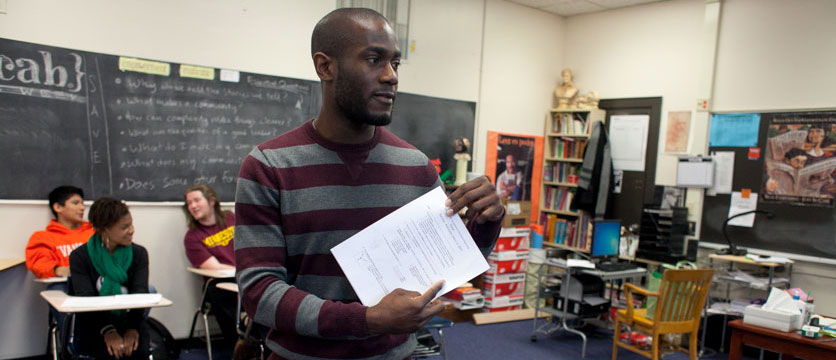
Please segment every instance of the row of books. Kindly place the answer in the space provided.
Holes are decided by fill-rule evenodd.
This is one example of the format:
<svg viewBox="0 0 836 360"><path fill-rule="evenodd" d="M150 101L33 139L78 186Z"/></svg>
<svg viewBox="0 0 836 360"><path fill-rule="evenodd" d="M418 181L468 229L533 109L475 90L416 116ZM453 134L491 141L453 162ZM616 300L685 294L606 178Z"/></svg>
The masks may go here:
<svg viewBox="0 0 836 360"><path fill-rule="evenodd" d="M564 183L577 184L581 166L575 164L567 163L555 163L547 162L544 166L544 181L562 182Z"/></svg>
<svg viewBox="0 0 836 360"><path fill-rule="evenodd" d="M560 187L555 187L547 186L544 201L544 207L548 209L560 211L571 211L570 208L574 193L570 188Z"/></svg>
<svg viewBox="0 0 836 360"><path fill-rule="evenodd" d="M552 133L571 135L583 135L588 134L588 123L586 117L587 113L552 113L552 125L551 129Z"/></svg>
<svg viewBox="0 0 836 360"><path fill-rule="evenodd" d="M553 143L552 152L552 157L563 158L573 158L578 159L583 158L584 150L587 141L583 139L567 138L555 138Z"/></svg>
<svg viewBox="0 0 836 360"><path fill-rule="evenodd" d="M549 241L553 243L582 249L587 251L591 249L592 241L592 219L589 215L582 213L575 219L568 219L559 217L554 214L544 214L541 218L541 223L544 227L544 241Z"/></svg>

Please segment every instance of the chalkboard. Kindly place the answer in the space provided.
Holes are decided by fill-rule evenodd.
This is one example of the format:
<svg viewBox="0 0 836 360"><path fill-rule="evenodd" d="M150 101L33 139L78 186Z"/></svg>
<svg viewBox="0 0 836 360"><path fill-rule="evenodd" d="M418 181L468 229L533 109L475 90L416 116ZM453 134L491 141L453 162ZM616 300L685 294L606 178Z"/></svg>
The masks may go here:
<svg viewBox="0 0 836 360"><path fill-rule="evenodd" d="M836 258L836 211L832 208L765 203L759 199L757 209L772 211L776 215L771 220L762 214L757 214L753 228L727 226L728 236L735 245L750 248L769 250L815 257ZM759 127L758 144L761 154L756 160L749 160L749 148L733 147L710 147L709 151L731 151L735 153L732 191L739 191L745 187L762 196L764 163L768 127L773 117L779 115L775 113L762 113ZM723 244L727 244L722 232L723 225L728 216L730 195L719 194L715 196L704 196L700 241Z"/></svg>
<svg viewBox="0 0 836 360"><path fill-rule="evenodd" d="M9 40L0 38L0 151L0 166L7 174L0 178L0 199L44 199L48 191L58 185L71 184L84 188L88 199L109 193L125 200L146 201L180 201L184 188L196 183L208 183L216 189L222 201L233 201L237 173L242 160L254 146L295 127L318 114L321 102L319 82L93 53ZM432 157L441 158L443 169L453 168L452 141L457 136L472 137L476 103L399 93L391 130Z"/></svg>

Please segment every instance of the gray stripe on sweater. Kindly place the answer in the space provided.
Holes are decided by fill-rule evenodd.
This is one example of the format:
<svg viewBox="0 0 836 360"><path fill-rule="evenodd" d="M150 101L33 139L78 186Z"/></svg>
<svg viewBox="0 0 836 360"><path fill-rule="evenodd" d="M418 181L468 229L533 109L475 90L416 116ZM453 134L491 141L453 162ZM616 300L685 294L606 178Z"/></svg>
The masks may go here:
<svg viewBox="0 0 836 360"><path fill-rule="evenodd" d="M328 164L342 164L342 161L336 153L316 144L301 145L274 149L262 150L266 159L265 165L276 168L287 168Z"/></svg>
<svg viewBox="0 0 836 360"><path fill-rule="evenodd" d="M290 287L287 283L280 281L275 281L266 288L259 300L256 312L254 317L255 321L268 327L272 328L276 328L276 322L275 324L277 307L276 306Z"/></svg>
<svg viewBox="0 0 836 360"><path fill-rule="evenodd" d="M369 163L380 163L401 166L426 166L429 160L423 153L417 150L408 148L397 147L384 144L377 144L370 152L366 162Z"/></svg>
<svg viewBox="0 0 836 360"><path fill-rule="evenodd" d="M234 246L236 250L257 247L285 247L286 243L285 238L279 225L235 225L235 237Z"/></svg>
<svg viewBox="0 0 836 360"><path fill-rule="evenodd" d="M286 191L281 191L280 195L284 200L281 205L281 212L285 215L302 212L321 210L352 209L383 207L399 207L407 203L430 190L430 188L419 186L395 185L383 184L385 185L369 185L353 187L349 186L324 186Z"/></svg>
<svg viewBox="0 0 836 360"><path fill-rule="evenodd" d="M313 295L307 295L302 300L297 310L295 328L297 333L306 336L320 337L318 330L318 316L322 306L325 301Z"/></svg>
<svg viewBox="0 0 836 360"><path fill-rule="evenodd" d="M237 182L235 200L236 203L266 206L277 208L280 194L279 191L249 180L240 177Z"/></svg>

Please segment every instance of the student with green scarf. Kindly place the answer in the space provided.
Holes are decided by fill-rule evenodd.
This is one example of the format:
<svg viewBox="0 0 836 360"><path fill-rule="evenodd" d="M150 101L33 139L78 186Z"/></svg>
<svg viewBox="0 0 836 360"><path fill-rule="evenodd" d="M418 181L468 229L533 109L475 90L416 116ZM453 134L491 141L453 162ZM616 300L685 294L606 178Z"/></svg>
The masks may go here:
<svg viewBox="0 0 836 360"><path fill-rule="evenodd" d="M87 243L74 250L70 256L72 294L78 296L104 296L120 294L148 293L148 256L145 248L133 243L134 228L131 215L126 204L120 200L108 197L101 197L91 206L88 217L96 232ZM133 309L126 311L112 311L81 313L77 314L75 331L76 339L75 344L80 353L100 359L147 359L149 340L145 322L143 309Z"/></svg>

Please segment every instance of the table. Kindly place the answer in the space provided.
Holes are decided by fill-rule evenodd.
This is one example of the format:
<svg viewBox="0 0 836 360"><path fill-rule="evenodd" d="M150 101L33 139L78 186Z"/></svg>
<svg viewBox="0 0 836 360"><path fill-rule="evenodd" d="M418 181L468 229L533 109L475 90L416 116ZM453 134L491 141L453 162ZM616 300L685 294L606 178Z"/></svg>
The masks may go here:
<svg viewBox="0 0 836 360"><path fill-rule="evenodd" d="M796 356L810 360L821 359L836 359L836 342L824 342L820 339L813 339L802 336L794 332L784 332L747 324L738 319L727 323L732 330L729 354L729 360L740 360L742 353L742 345L749 345L783 354L782 359L789 360Z"/></svg>
<svg viewBox="0 0 836 360"><path fill-rule="evenodd" d="M83 307L76 307L68 308L63 306L64 301L69 298L75 298L60 290L46 290L40 292L41 297L47 301L53 308L60 312L69 314L73 313L86 312L135 309L140 308L145 308L164 307L172 305L172 301L164 297L158 302L154 304L140 304L118 305ZM57 342L55 330L53 327L50 331L52 343L53 359L59 359L59 351L57 348Z"/></svg>
<svg viewBox="0 0 836 360"><path fill-rule="evenodd" d="M2 271L16 266L25 262L25 259L20 259L14 258L16 259L0 259L0 271Z"/></svg>
<svg viewBox="0 0 836 360"><path fill-rule="evenodd" d="M172 301L164 297L163 296L159 302L152 304L120 304L85 307L73 307L69 308L63 306L64 301L69 298L75 298L59 290L46 290L40 292L41 297L45 299L50 305L60 312L67 313L92 312L99 311L122 310L126 310L142 308L164 307L172 305Z"/></svg>
<svg viewBox="0 0 836 360"><path fill-rule="evenodd" d="M546 307L541 307L539 299L535 302L535 310L533 322L533 329L531 337L531 341L536 341L537 333L543 333L547 335L562 329L562 330L579 335L583 340L582 353L582 358L585 357L586 344L587 340L584 333L567 325L567 319L574 319L579 316L567 313L569 305L568 299L569 289L569 282L562 280L566 285L563 310L562 311ZM548 276L561 275L564 279L573 274L585 274L595 276L606 282L610 282L610 289L613 289L612 282L616 280L624 280L639 277L647 276L647 269L636 267L632 269L608 272L595 269L576 267L568 268L566 262L553 258L548 258L541 267L538 273L538 298L540 293L543 282L543 278ZM538 327L537 322L541 311L545 312L561 319L557 326L545 331L545 327L550 324L548 322ZM566 271L561 274L543 274L544 270L548 267L555 267ZM612 302L612 292L610 292L610 302Z"/></svg>
<svg viewBox="0 0 836 360"><path fill-rule="evenodd" d="M207 292L211 287L215 287L229 280L234 280L235 275L233 269L227 270L201 269L187 266L186 270L192 273L208 278L207 282L204 286L199 306L193 317L187 341L190 341L193 337L198 316L202 315L204 321L204 327L207 349L208 359L212 360L211 338L209 329L208 316L209 311L206 305L207 300L206 298Z"/></svg>

